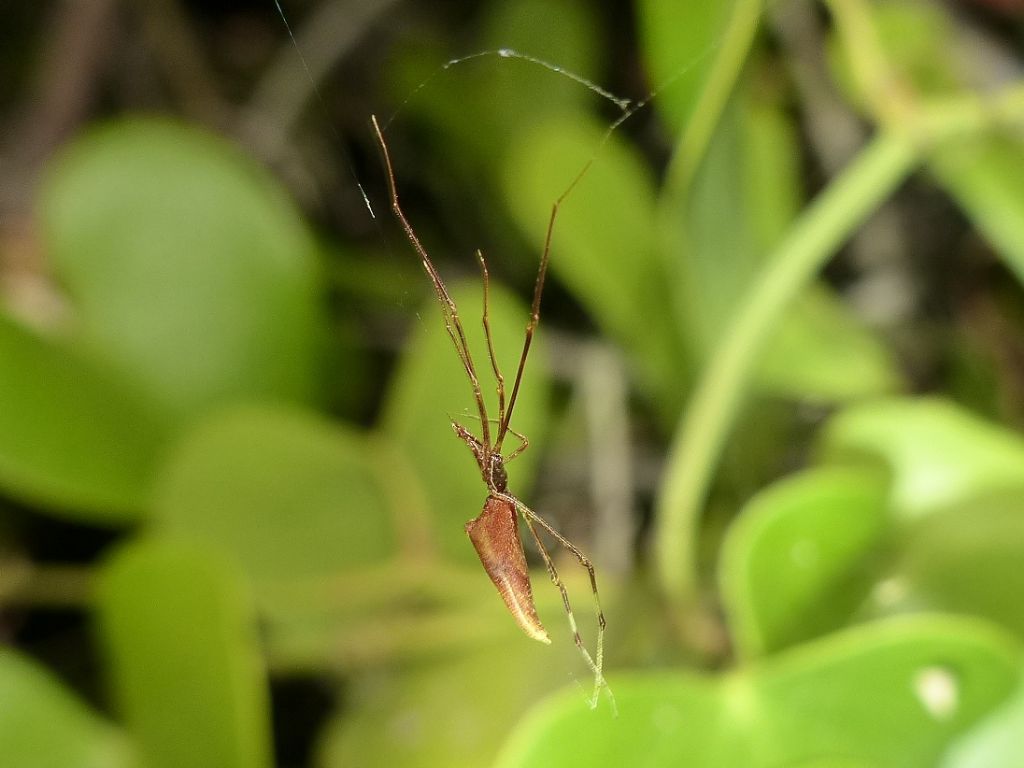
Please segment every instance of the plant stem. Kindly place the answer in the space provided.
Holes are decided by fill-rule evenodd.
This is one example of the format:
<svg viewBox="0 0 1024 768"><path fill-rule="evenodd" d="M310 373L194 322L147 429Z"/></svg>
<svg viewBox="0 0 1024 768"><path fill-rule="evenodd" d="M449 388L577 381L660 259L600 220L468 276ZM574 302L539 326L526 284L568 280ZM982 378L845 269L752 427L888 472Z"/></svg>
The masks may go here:
<svg viewBox="0 0 1024 768"><path fill-rule="evenodd" d="M656 569L662 588L680 611L696 606L698 594L697 533L700 511L710 486L712 474L736 414L758 353L786 308L869 213L891 194L921 158L917 145L901 133L883 132L875 138L834 182L806 210L766 264L764 275L754 284L747 299L738 304L738 312L696 387L670 450L667 473L657 505L655 540Z"/></svg>

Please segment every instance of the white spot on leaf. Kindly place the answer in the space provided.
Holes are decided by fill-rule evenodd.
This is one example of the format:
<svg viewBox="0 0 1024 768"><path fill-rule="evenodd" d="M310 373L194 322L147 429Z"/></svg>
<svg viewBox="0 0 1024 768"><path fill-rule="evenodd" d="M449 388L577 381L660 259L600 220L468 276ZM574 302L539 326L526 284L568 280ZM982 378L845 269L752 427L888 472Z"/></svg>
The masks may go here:
<svg viewBox="0 0 1024 768"><path fill-rule="evenodd" d="M947 721L956 714L959 703L959 687L957 679L950 670L940 667L928 667L919 671L914 679L913 686L915 694L925 710L936 720Z"/></svg>

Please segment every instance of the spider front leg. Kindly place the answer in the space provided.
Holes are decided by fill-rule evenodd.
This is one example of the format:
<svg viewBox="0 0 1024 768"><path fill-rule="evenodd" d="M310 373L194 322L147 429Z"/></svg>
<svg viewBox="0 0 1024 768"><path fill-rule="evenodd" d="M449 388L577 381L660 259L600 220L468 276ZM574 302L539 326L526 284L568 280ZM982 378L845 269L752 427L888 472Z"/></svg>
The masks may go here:
<svg viewBox="0 0 1024 768"><path fill-rule="evenodd" d="M452 420L451 425L457 437L467 444L476 459L478 464L482 469L486 462L487 450L484 444L476 438L474 434L458 422Z"/></svg>

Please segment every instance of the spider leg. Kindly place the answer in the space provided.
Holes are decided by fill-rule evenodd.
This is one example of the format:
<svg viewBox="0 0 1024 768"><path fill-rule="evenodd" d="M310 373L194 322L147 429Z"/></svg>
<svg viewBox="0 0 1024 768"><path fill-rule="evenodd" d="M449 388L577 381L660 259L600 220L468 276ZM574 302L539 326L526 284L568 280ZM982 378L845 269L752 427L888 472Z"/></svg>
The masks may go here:
<svg viewBox="0 0 1024 768"><path fill-rule="evenodd" d="M602 689L607 690L613 710L617 712L614 696L603 675L604 635L606 624L597 586L595 570L591 562L580 550L542 518L512 495L501 493L500 497L513 504L522 516L539 550L552 582L559 591L563 601L563 605L575 643L585 662L594 676L594 690L589 702L590 708L596 708ZM598 629L596 653L593 657L585 646L579 632L566 587L562 581L553 562L536 529L535 524L541 526L561 545L571 553L588 572L594 600Z"/></svg>
<svg viewBox="0 0 1024 768"><path fill-rule="evenodd" d="M476 255L482 272L483 292L483 306L482 321L489 358L496 381L496 390L498 398L498 420L499 430L505 419L505 383L495 354L489 316L490 297L489 282L489 271L482 251L478 249Z"/></svg>
<svg viewBox="0 0 1024 768"><path fill-rule="evenodd" d="M370 117L384 161L390 196L391 207L410 243L420 257L424 268L431 280L437 297L441 305L446 328L470 380L482 425L485 460L491 452L490 441L490 426L479 380L472 358L463 326L459 317L457 307L440 275L403 211L398 197L396 181L387 145L379 124L375 116Z"/></svg>

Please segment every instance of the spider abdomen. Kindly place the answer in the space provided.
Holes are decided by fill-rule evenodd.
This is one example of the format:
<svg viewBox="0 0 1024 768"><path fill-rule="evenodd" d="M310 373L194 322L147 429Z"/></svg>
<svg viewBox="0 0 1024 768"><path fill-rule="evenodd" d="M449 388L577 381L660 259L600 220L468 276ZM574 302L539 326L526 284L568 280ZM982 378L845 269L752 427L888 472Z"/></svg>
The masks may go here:
<svg viewBox="0 0 1024 768"><path fill-rule="evenodd" d="M480 515L467 523L465 528L486 572L498 590L508 609L524 632L532 638L545 643L551 642L536 612L525 556L518 530L516 509L510 501L494 496L489 496Z"/></svg>

